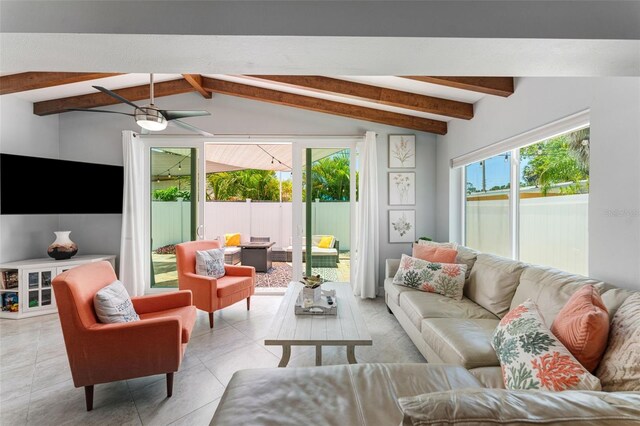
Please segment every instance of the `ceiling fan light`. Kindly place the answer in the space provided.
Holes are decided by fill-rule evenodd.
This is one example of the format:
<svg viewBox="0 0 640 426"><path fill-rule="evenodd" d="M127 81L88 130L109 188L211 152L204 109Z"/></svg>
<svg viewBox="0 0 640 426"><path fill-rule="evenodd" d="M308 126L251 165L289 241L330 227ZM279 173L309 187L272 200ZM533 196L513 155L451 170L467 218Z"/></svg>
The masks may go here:
<svg viewBox="0 0 640 426"><path fill-rule="evenodd" d="M151 131L160 131L166 129L168 123L164 116L163 117L160 113L153 109L147 109L145 110L140 110L136 111L135 115L136 123L142 128Z"/></svg>

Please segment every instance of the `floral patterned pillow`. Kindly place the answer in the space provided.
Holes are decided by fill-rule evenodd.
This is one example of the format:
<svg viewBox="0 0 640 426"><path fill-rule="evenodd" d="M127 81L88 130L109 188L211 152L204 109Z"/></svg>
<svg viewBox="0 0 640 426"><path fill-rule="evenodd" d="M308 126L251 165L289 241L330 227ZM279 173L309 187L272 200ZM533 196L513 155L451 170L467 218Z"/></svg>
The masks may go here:
<svg viewBox="0 0 640 426"><path fill-rule="evenodd" d="M435 263L408 256L403 254L401 260L399 269L393 279L393 283L417 289L422 291L441 294L448 297L458 300L462 299L465 280L466 265L460 264Z"/></svg>
<svg viewBox="0 0 640 426"><path fill-rule="evenodd" d="M516 390L540 390L553 391L576 390L601 390L601 385L599 379L592 375L585 369L550 331L544 322L535 303L531 299L527 300L504 316L493 335L492 345L496 352L501 365L504 382L507 389Z"/></svg>

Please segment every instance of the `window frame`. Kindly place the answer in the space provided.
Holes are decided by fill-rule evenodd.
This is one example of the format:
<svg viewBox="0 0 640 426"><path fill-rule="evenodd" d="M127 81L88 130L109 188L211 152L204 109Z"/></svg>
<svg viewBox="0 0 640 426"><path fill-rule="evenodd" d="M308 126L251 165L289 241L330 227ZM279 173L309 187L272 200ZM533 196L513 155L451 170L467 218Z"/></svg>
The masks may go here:
<svg viewBox="0 0 640 426"><path fill-rule="evenodd" d="M520 261L520 216L521 206L520 175L521 169L520 150L529 146L546 141L555 137L591 127L588 111L586 111L531 131L519 136L511 138L465 155L451 161L452 168L458 166L461 170L460 198L462 205L459 225L461 232L460 238L463 245L467 245L466 213L467 207L467 196L466 192L467 178L467 166L478 162L487 160L503 153L508 153L510 157L509 225L509 235L511 259ZM491 153L485 157L479 158L475 155L482 152ZM456 166L465 157L475 159ZM507 146L511 148L495 154L501 146ZM589 262L589 253L587 249L587 269ZM519 139L522 144L514 145Z"/></svg>

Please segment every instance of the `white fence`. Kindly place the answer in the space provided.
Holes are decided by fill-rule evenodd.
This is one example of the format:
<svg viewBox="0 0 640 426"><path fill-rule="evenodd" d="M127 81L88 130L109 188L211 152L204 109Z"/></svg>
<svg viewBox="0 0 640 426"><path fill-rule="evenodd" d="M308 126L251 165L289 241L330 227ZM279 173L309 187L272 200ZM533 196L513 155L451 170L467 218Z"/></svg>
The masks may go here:
<svg viewBox="0 0 640 426"><path fill-rule="evenodd" d="M175 244L181 242L190 240L191 230L191 203L187 201L165 202L167 201L152 201L152 250L170 244Z"/></svg>
<svg viewBox="0 0 640 426"><path fill-rule="evenodd" d="M291 245L292 229L292 203L264 202L205 202L205 239L221 238L225 233L240 233L243 239L248 241L250 236L267 236L275 243L275 247L287 247ZM153 249L169 244L173 244L190 239L190 202L172 202L152 201L152 225ZM340 242L340 250L350 250L349 202L313 202L313 234L333 234Z"/></svg>
<svg viewBox="0 0 640 426"><path fill-rule="evenodd" d="M533 198L525 198L520 200L520 259L525 262L552 266L566 271L588 275L588 194L573 195ZM509 200L468 201L466 209L466 245L480 250L510 257L509 217Z"/></svg>

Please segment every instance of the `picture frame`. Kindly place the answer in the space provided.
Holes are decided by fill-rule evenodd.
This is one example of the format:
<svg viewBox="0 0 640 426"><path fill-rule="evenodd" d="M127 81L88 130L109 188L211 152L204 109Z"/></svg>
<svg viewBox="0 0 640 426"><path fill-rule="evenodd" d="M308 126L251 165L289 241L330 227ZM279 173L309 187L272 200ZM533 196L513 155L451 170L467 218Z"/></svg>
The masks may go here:
<svg viewBox="0 0 640 426"><path fill-rule="evenodd" d="M415 134L390 134L388 142L388 167L398 169L415 168L416 152L416 138Z"/></svg>
<svg viewBox="0 0 640 426"><path fill-rule="evenodd" d="M388 172L388 195L389 205L416 205L416 192L415 188L416 174L415 172Z"/></svg>
<svg viewBox="0 0 640 426"><path fill-rule="evenodd" d="M412 243L415 239L415 210L389 210L389 243Z"/></svg>

